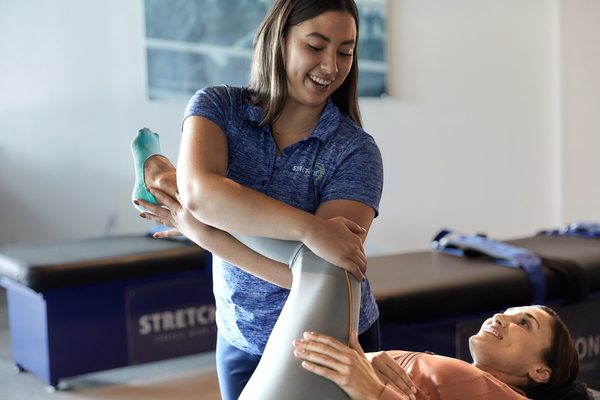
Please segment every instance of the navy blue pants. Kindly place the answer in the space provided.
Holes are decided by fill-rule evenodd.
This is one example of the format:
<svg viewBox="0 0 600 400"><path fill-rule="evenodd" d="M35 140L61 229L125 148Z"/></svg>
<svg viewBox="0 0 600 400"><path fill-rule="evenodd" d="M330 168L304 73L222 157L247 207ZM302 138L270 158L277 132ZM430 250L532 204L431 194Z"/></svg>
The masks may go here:
<svg viewBox="0 0 600 400"><path fill-rule="evenodd" d="M228 342L219 334L217 334L216 357L218 378L222 400L237 400L258 364L261 358L261 356L248 353L235 347ZM376 320L368 330L359 335L359 342L365 352L372 352L380 350L380 333L379 320Z"/></svg>

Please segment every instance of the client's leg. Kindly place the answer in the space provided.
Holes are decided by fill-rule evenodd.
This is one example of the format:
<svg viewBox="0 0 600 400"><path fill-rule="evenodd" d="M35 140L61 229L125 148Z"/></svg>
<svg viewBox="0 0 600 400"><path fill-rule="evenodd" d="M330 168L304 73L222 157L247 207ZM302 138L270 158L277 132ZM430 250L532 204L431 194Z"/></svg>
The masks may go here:
<svg viewBox="0 0 600 400"><path fill-rule="evenodd" d="M147 187L153 187L158 189L172 197L175 198L177 193L176 170L172 163L167 158L157 153L155 156L148 158L144 165L144 169L145 183Z"/></svg>
<svg viewBox="0 0 600 400"><path fill-rule="evenodd" d="M357 330L361 295L360 283L346 271L327 262L313 254L308 248L302 246L297 252L291 264L293 279L291 291L279 317L270 336L258 367L241 394L240 400L266 400L282 398L283 393L287 400L301 400L314 398L331 400L348 399L347 395L335 384L304 369L298 359L294 357L291 343L296 339L301 338L306 331L315 331L334 337L344 343L349 343L349 335L352 330Z"/></svg>

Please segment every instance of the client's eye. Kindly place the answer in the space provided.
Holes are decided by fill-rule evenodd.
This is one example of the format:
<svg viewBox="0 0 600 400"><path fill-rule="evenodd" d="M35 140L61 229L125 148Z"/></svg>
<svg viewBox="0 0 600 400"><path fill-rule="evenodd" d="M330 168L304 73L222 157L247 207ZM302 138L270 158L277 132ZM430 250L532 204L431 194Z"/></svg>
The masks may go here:
<svg viewBox="0 0 600 400"><path fill-rule="evenodd" d="M529 325L528 321L524 318L520 320L519 324L526 327L529 327Z"/></svg>

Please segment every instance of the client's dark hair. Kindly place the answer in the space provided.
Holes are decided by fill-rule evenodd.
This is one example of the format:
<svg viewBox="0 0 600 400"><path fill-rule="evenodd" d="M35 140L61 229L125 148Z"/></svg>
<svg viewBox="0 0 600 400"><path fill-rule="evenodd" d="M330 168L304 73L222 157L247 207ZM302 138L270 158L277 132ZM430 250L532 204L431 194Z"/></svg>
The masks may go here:
<svg viewBox="0 0 600 400"><path fill-rule="evenodd" d="M564 399L587 398L585 397L572 397L569 393L575 394L580 389L575 381L579 372L579 358L571 336L566 326L555 311L547 306L537 305L537 307L544 311L552 317L552 323L551 327L552 333L550 347L543 352L543 360L551 370L551 376L548 382L541 384L533 383L525 389L528 398L549 400L554 399Z"/></svg>

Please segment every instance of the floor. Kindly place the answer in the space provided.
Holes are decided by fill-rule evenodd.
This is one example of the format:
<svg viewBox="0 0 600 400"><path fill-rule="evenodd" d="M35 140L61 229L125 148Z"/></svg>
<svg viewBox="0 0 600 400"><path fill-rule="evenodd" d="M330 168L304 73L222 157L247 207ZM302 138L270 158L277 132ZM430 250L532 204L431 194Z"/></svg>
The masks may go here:
<svg viewBox="0 0 600 400"><path fill-rule="evenodd" d="M10 336L7 319L6 296L4 289L0 288L0 399L5 400L125 400L198 400L220 400L214 358L214 353L209 353L142 365L86 375L64 381L65 389L53 392L48 391L44 382L29 373L17 373L12 362L10 344Z"/></svg>

